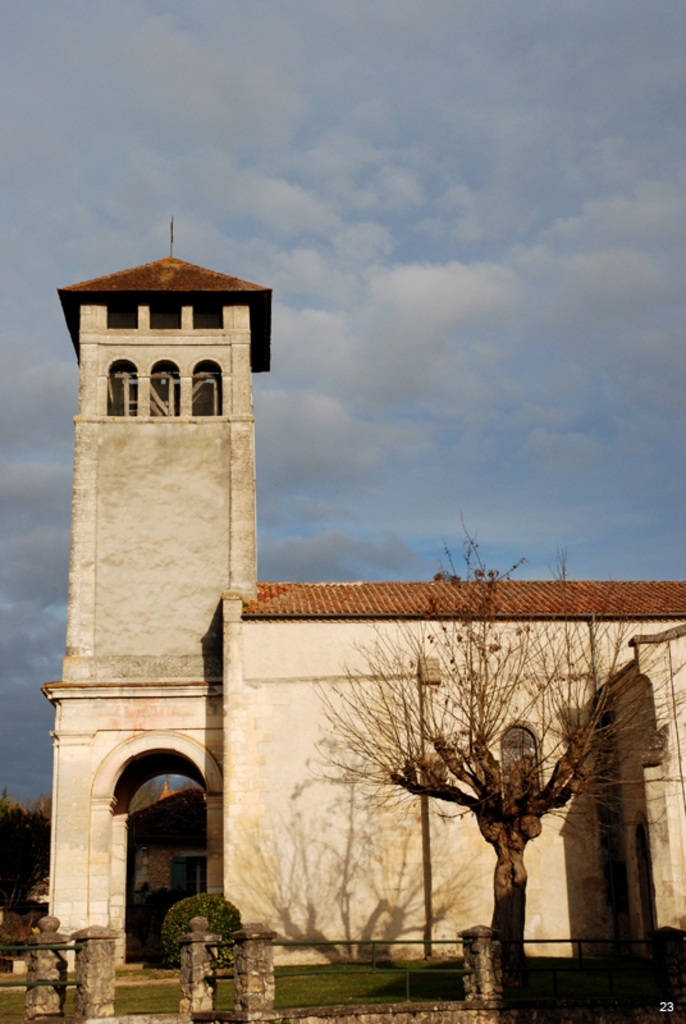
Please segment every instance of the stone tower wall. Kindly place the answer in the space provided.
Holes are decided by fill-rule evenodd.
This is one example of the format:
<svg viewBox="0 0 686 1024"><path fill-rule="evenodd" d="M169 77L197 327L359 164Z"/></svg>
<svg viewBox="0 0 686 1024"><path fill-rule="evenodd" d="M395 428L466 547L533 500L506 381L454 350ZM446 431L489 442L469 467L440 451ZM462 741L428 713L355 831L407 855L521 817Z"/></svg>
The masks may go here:
<svg viewBox="0 0 686 1024"><path fill-rule="evenodd" d="M253 421L250 362L250 324L248 307L225 307L223 328L208 332L192 330L192 307L184 307L181 330L150 331L147 306L140 306L138 330L108 330L105 305L81 307L81 378L79 412L77 417L68 635L63 679L74 681L221 679L221 594L230 590L249 598L255 594L255 499ZM138 369L138 415L132 418L107 416L107 385L110 366L119 359L130 360ZM181 415L173 417L150 417L150 373L156 361L172 360L180 369ZM223 407L221 416L192 416L191 399L193 367L206 358L218 363L222 372Z"/></svg>

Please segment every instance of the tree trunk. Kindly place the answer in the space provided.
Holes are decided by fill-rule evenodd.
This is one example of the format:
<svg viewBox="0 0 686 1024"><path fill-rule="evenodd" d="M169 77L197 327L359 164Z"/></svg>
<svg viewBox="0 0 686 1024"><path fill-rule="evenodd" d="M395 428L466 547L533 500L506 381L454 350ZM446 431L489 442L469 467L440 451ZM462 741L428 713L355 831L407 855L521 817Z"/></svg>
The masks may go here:
<svg viewBox="0 0 686 1024"><path fill-rule="evenodd" d="M498 930L502 945L502 959L504 983L510 985L526 985L528 981L523 941L524 935L527 874L523 858L525 845L520 836L514 836L503 832L495 846L498 859L494 875L494 910L492 927Z"/></svg>

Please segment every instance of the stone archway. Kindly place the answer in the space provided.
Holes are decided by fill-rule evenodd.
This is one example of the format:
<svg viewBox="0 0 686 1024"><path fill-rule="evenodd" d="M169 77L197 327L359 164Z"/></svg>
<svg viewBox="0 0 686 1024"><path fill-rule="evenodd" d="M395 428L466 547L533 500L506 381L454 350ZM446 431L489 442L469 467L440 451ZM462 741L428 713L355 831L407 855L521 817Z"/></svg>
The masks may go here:
<svg viewBox="0 0 686 1024"><path fill-rule="evenodd" d="M202 779L208 794L220 794L222 790L222 776L221 771L212 753L196 739L180 732L147 731L137 733L120 743L105 756L93 779L92 794L94 800L113 800L116 788L123 774L131 763L144 757L155 755L160 755L171 758L176 756L189 762Z"/></svg>
<svg viewBox="0 0 686 1024"><path fill-rule="evenodd" d="M207 892L222 893L223 887L222 775L218 765L210 751L192 737L176 732L150 732L136 734L114 748L103 760L93 780L91 803L90 856L90 917L119 930L123 936L117 957L123 961L127 895L127 828L129 804L133 795L143 783L160 774L180 774L193 779L204 789L207 815Z"/></svg>

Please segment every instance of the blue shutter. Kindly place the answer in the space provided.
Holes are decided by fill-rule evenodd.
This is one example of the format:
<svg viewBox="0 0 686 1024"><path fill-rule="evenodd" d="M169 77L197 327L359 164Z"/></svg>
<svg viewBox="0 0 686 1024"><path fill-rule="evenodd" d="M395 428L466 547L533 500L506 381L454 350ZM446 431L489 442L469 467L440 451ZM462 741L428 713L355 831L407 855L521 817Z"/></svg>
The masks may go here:
<svg viewBox="0 0 686 1024"><path fill-rule="evenodd" d="M171 889L186 889L186 875L187 869L185 857L174 857L172 860L172 866Z"/></svg>

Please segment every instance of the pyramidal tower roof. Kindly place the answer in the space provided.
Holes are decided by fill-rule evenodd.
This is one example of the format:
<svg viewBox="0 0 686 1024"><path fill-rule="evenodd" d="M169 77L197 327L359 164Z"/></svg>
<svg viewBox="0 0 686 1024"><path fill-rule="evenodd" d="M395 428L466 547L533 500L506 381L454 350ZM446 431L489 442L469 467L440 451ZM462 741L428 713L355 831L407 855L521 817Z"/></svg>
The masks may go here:
<svg viewBox="0 0 686 1024"><path fill-rule="evenodd" d="M270 361L271 307L271 288L215 271L171 257L166 258L61 288L58 291L71 337L78 355L79 343L80 305L106 303L111 295L138 297L142 305L147 294L150 298L163 293L176 295L182 304L193 304L193 299L209 293L225 305L248 305L250 309L252 345L252 368L254 372L268 370Z"/></svg>
<svg viewBox="0 0 686 1024"><path fill-rule="evenodd" d="M210 291L215 292L238 291L271 292L269 288L171 257L167 257L156 261L82 282L59 289L59 293L90 292L115 292L130 291L179 292Z"/></svg>

